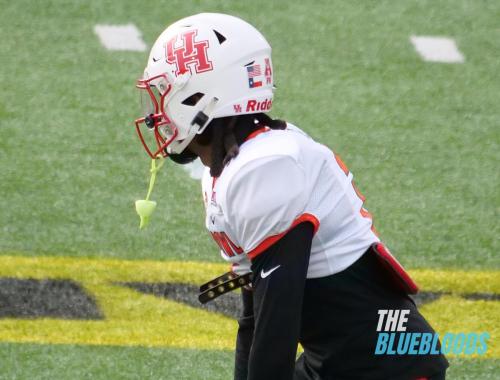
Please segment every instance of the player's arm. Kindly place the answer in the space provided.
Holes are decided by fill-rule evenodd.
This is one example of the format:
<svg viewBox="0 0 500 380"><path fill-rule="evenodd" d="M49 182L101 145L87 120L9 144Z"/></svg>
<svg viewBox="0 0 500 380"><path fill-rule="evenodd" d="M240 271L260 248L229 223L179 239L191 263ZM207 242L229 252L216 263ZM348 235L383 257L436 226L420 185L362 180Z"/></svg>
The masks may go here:
<svg viewBox="0 0 500 380"><path fill-rule="evenodd" d="M294 370L297 345L299 338L301 309L314 228L312 224L307 222L297 225L277 242L254 259L252 267L255 274L253 290L242 289L243 313L238 322L239 326L236 349L235 366L235 380L258 379L291 379ZM254 310L258 322L255 328ZM269 270L279 267L270 274Z"/></svg>
<svg viewBox="0 0 500 380"><path fill-rule="evenodd" d="M241 291L241 297L243 308L242 314L238 321L238 330L236 344L235 357L234 380L247 380L248 376L248 362L253 338L254 328L253 303L253 289L243 287Z"/></svg>
<svg viewBox="0 0 500 380"><path fill-rule="evenodd" d="M248 359L248 378L257 379L271 379L290 378L293 371L297 346L303 287L307 271L310 248L314 228L308 223L315 218L305 213L307 194L305 190L305 174L299 164L289 155L264 159L240 170L228 188L226 213L238 243L252 260L252 269L254 281L253 302L253 321L255 325L252 342L249 338L252 319L248 314L244 324L240 326L236 356L236 369L240 375L235 378L246 378L244 374L245 364ZM270 273L275 266L280 266Z"/></svg>
<svg viewBox="0 0 500 380"><path fill-rule="evenodd" d="M248 364L248 380L261 380L289 380L293 378L297 348L299 339L303 297L311 246L315 227L308 221L297 225L276 243L264 251L253 260L252 268L254 275L254 290L253 305L255 322L254 333Z"/></svg>

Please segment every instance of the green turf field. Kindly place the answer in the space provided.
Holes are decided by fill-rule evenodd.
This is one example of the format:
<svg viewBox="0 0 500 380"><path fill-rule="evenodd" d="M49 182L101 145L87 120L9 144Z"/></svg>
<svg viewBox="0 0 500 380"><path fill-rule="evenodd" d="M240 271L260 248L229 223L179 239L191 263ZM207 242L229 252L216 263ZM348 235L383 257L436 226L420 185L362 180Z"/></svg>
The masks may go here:
<svg viewBox="0 0 500 380"><path fill-rule="evenodd" d="M34 378L48 380L56 378L62 380L85 379L170 379L181 380L204 379L232 379L232 367L233 353L228 351L183 350L119 347L59 346L24 344L0 344L0 360L5 363L2 379L22 379L30 380ZM466 359L454 359L447 378L455 380L484 379L496 380L495 371L498 371L498 364L491 361L485 361L479 362Z"/></svg>
<svg viewBox="0 0 500 380"><path fill-rule="evenodd" d="M153 197L159 204L150 226L139 233L133 202L146 194L149 162L134 132L133 119L140 116L139 95L134 86L146 63L147 53L107 51L92 32L95 24L136 24L149 48L158 34L170 23L183 16L204 11L219 11L241 16L262 31L272 45L277 88L272 115L291 121L339 153L355 175L357 185L368 199L366 206L375 216L375 227L401 262L411 269L500 271L499 240L500 181L498 172L500 131L500 3L494 0L402 1L227 1L137 1L0 0L0 179L0 256L55 256L79 258L219 262L217 250L204 228L200 186L181 169L170 164L159 176ZM104 378L230 379L233 353L225 349L211 351L169 347L161 348L79 345L41 345L0 341L0 378ZM452 36L466 59L464 64L443 64L423 62L408 41L411 35ZM455 359L451 362L450 379L492 379L500 370L500 359ZM467 302L463 308L447 310L459 319L468 312ZM484 318L499 327L498 313Z"/></svg>

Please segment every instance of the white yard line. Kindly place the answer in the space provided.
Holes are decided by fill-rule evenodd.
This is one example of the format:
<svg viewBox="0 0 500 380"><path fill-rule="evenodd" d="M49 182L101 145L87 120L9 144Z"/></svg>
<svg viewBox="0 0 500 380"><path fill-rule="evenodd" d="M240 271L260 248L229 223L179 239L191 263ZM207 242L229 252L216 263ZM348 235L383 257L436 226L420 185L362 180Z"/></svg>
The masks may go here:
<svg viewBox="0 0 500 380"><path fill-rule="evenodd" d="M463 63L465 59L463 55L458 49L454 39L445 37L425 36L414 36L410 36L410 40L416 50L423 60L430 62L451 63Z"/></svg>
<svg viewBox="0 0 500 380"><path fill-rule="evenodd" d="M144 51L148 48L143 40L140 30L133 24L129 24L125 25L95 25L94 30L100 41L105 48L109 50L122 51Z"/></svg>

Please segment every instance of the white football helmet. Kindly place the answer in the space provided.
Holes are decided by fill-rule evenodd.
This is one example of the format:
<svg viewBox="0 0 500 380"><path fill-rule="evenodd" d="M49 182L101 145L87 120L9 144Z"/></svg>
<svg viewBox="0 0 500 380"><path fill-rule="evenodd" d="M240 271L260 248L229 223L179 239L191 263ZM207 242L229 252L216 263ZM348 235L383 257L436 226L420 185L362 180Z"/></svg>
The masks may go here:
<svg viewBox="0 0 500 380"><path fill-rule="evenodd" d="M152 47L142 79L138 80L137 87L142 90L145 116L135 121L137 132L148 154L153 158L160 154L165 157L172 153L181 153L197 134L202 133L212 119L228 116L264 112L271 110L273 94L273 71L271 57L271 47L261 33L248 23L234 16L212 13L202 13L182 19L169 26L158 38ZM153 140L153 146L147 140ZM150 131L144 130L145 125Z"/></svg>

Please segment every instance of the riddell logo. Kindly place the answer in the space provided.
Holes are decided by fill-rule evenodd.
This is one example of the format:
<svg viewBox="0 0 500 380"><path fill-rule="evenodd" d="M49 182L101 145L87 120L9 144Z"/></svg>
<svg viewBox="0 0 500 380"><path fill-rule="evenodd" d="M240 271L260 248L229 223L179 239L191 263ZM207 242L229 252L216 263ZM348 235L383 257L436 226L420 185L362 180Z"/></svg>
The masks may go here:
<svg viewBox="0 0 500 380"><path fill-rule="evenodd" d="M266 99L258 103L256 100L248 100L246 107L246 112L267 111L271 110L272 104L272 99Z"/></svg>

